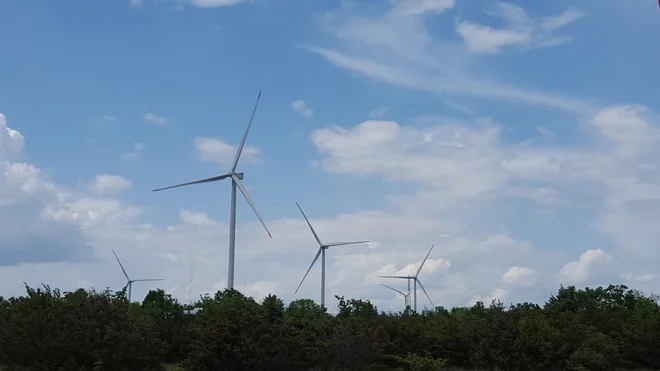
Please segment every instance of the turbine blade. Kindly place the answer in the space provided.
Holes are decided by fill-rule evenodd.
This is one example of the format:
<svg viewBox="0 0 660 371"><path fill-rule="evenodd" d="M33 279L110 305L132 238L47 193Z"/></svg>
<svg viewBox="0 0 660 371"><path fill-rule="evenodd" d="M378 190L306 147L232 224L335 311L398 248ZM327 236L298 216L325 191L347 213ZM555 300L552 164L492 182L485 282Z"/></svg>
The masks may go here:
<svg viewBox="0 0 660 371"><path fill-rule="evenodd" d="M128 287L130 283L130 281L128 282L127 283L124 287L123 290L126 290Z"/></svg>
<svg viewBox="0 0 660 371"><path fill-rule="evenodd" d="M432 304L433 308L435 308L435 306L433 302L420 281L417 278L416 280L420 287L422 289L430 303Z"/></svg>
<svg viewBox="0 0 660 371"><path fill-rule="evenodd" d="M387 285L381 284L383 286L397 292L398 293L404 296L404 297L407 295L402 292L394 288Z"/></svg>
<svg viewBox="0 0 660 371"><path fill-rule="evenodd" d="M413 277L403 276L385 275L381 275L378 277L385 278L391 278L406 279L410 279Z"/></svg>
<svg viewBox="0 0 660 371"><path fill-rule="evenodd" d="M231 175L232 180L234 181L241 192L259 220L270 238L272 239L272 235L271 234L266 226L266 225L256 208L250 197L241 180L235 175Z"/></svg>
<svg viewBox="0 0 660 371"><path fill-rule="evenodd" d="M422 268L429 256L434 247L434 244L433 244L430 249L425 258L422 262L416 273L415 277L417 277L421 271Z"/></svg>
<svg viewBox="0 0 660 371"><path fill-rule="evenodd" d="M237 150L233 163L231 170L233 173L236 169L244 146L255 114L260 99L261 93L261 91L260 91L257 98L247 127L241 142Z"/></svg>
<svg viewBox="0 0 660 371"><path fill-rule="evenodd" d="M162 281L165 279L135 279L137 280L133 280L133 282L139 282L156 281Z"/></svg>
<svg viewBox="0 0 660 371"><path fill-rule="evenodd" d="M213 182L225 179L225 178L229 177L229 174L223 174L223 175L212 177L194 181L189 182L175 185L162 188L160 188L152 190L152 192L155 192L174 188L191 185L204 183Z"/></svg>
<svg viewBox="0 0 660 371"><path fill-rule="evenodd" d="M112 250L112 251L122 270L124 275L125 275L126 279L130 281L130 279L127 274L127 273L124 268L122 264L114 250Z"/></svg>
<svg viewBox="0 0 660 371"><path fill-rule="evenodd" d="M299 204L296 202L297 207L298 207L307 223L309 227L315 238L319 244L319 245L323 245L323 244L312 226L310 222L303 211Z"/></svg>
<svg viewBox="0 0 660 371"><path fill-rule="evenodd" d="M357 241L353 242L335 242L327 244L324 246L330 247L339 246L356 244L360 244L369 242L371 241Z"/></svg>
<svg viewBox="0 0 660 371"><path fill-rule="evenodd" d="M322 251L323 247L319 247L319 249L316 255L305 274L299 285L296 290L295 289L294 295L297 293L305 279L315 263L318 259Z"/></svg>

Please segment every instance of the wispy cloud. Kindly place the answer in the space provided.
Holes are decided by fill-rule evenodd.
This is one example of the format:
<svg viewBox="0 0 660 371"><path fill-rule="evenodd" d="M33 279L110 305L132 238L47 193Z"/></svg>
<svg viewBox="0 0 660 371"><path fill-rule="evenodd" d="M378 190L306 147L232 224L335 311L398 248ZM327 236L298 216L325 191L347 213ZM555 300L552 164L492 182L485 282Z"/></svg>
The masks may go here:
<svg viewBox="0 0 660 371"><path fill-rule="evenodd" d="M104 115L100 117L99 117L94 120L97 124L102 125L106 125L116 120L116 117L109 115Z"/></svg>
<svg viewBox="0 0 660 371"><path fill-rule="evenodd" d="M133 161L139 158L140 154L143 150L145 146L141 143L137 143L133 146L133 150L131 151L126 152L122 154L122 159L125 161Z"/></svg>
<svg viewBox="0 0 660 371"><path fill-rule="evenodd" d="M314 113L314 110L310 107L302 100L294 100L292 103L292 109L300 114L306 119L313 117Z"/></svg>
<svg viewBox="0 0 660 371"><path fill-rule="evenodd" d="M388 114L390 110L390 108L385 106L377 108L371 110L368 115L369 118L380 118Z"/></svg>
<svg viewBox="0 0 660 371"><path fill-rule="evenodd" d="M149 112L145 113L140 114L144 120L150 123L158 125L164 125L167 123L167 119L165 117L157 115L157 114Z"/></svg>
<svg viewBox="0 0 660 371"><path fill-rule="evenodd" d="M130 4L129 2L130 7L139 7L143 5L144 4L144 0L130 0Z"/></svg>
<svg viewBox="0 0 660 371"><path fill-rule="evenodd" d="M225 7L234 5L250 1L251 0L188 0L188 3L193 6L204 8L208 8Z"/></svg>
<svg viewBox="0 0 660 371"><path fill-rule="evenodd" d="M237 147L226 143L220 139L204 137L195 139L195 147L197 151L198 158L203 161L216 163L222 165L228 165L233 161L237 148ZM258 148L248 146L244 146L241 156L241 162L261 162L260 152Z"/></svg>
<svg viewBox="0 0 660 371"><path fill-rule="evenodd" d="M487 11L488 15L504 20L505 24L502 28L496 28L468 21L458 21L456 27L457 31L462 37L469 51L475 53L498 54L508 47L515 47L521 50L527 50L555 46L567 43L572 40L568 37L559 37L554 35L554 31L583 17L583 13L571 8L559 15L537 19L531 19L522 8L512 3L499 2Z"/></svg>
<svg viewBox="0 0 660 371"><path fill-rule="evenodd" d="M421 6L427 2L410 0L396 3L386 13L375 15L361 15L340 10L325 17L322 27L332 38L332 43L341 42L337 48L324 47L318 44L303 46L336 66L386 84L444 95L462 95L474 98L484 98L551 107L573 112L586 113L594 111L589 103L581 99L510 85L491 77L484 77L484 72L480 70L478 75L471 70L472 60L478 56L468 51L463 44L457 44L443 40L430 33L427 28L429 16L441 17L440 13L449 9L453 2L444 2L442 7ZM536 47L558 44L561 39L552 36L552 31L578 18L582 14L570 9L560 16L545 18L533 21L532 41ZM510 21L523 22L527 15L505 5L506 11L499 12ZM405 4L411 8L402 8Z"/></svg>

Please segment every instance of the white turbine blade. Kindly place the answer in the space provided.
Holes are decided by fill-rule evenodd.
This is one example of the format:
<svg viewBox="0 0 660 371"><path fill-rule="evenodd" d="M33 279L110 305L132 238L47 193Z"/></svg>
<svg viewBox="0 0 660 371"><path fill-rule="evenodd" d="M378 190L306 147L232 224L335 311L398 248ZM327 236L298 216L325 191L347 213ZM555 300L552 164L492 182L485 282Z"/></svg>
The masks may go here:
<svg viewBox="0 0 660 371"><path fill-rule="evenodd" d="M353 242L335 242L327 244L325 245L328 247L341 246L345 245L360 244L369 242L371 241L357 241Z"/></svg>
<svg viewBox="0 0 660 371"><path fill-rule="evenodd" d="M398 293L404 296L404 297L407 295L402 292L394 288L387 285L381 284L383 286L397 292Z"/></svg>
<svg viewBox="0 0 660 371"><path fill-rule="evenodd" d="M315 238L319 244L319 245L323 245L323 244L312 226L310 222L303 211L299 204L296 202L297 207L298 207L307 223L309 227Z"/></svg>
<svg viewBox="0 0 660 371"><path fill-rule="evenodd" d="M127 283L124 287L123 290L126 290L128 287L130 283L130 281L128 282Z"/></svg>
<svg viewBox="0 0 660 371"><path fill-rule="evenodd" d="M229 177L229 174L223 174L223 175L212 177L194 181L189 182L175 185L162 188L160 188L152 190L152 192L155 192L174 188L191 185L218 181L226 178Z"/></svg>
<svg viewBox="0 0 660 371"><path fill-rule="evenodd" d="M425 258L422 262L417 271L415 275L415 277L418 277L419 273L420 273L422 268L429 256L434 247L434 244L433 244L430 249Z"/></svg>
<svg viewBox="0 0 660 371"><path fill-rule="evenodd" d="M315 263L318 259L322 251L323 247L320 247L316 255L305 274L299 285L294 293L294 295L297 293L305 279Z"/></svg>
<svg viewBox="0 0 660 371"><path fill-rule="evenodd" d="M252 209L264 228L270 238L272 239L272 235L271 234L266 226L266 225L256 208L249 195L242 182L237 176L232 174L231 176L232 180L236 183L236 185L239 189Z"/></svg>
<svg viewBox="0 0 660 371"><path fill-rule="evenodd" d="M165 279L135 279L137 280L133 280L133 282L140 282L157 281L162 281Z"/></svg>
<svg viewBox="0 0 660 371"><path fill-rule="evenodd" d="M422 289L430 303L432 304L433 308L435 308L435 304L434 306L433 302L420 281L417 278L416 280L420 287Z"/></svg>
<svg viewBox="0 0 660 371"><path fill-rule="evenodd" d="M122 270L124 275L125 275L126 279L130 281L130 279L127 274L127 273L124 268L122 264L114 250L112 250L112 251Z"/></svg>
<svg viewBox="0 0 660 371"><path fill-rule="evenodd" d="M231 170L233 173L236 169L244 146L256 111L259 101L261 95L261 91L260 91L257 98L254 108L247 127L241 142L237 150L233 163Z"/></svg>
<svg viewBox="0 0 660 371"><path fill-rule="evenodd" d="M403 276L385 275L381 275L378 277L385 278L390 278L407 279L411 279L412 277L407 276Z"/></svg>

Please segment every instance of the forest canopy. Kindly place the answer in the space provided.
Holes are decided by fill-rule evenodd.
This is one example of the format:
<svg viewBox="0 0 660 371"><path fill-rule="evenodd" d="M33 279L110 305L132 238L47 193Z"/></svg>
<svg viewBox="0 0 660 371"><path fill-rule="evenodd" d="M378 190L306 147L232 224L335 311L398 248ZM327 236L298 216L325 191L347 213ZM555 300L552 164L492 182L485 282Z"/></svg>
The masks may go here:
<svg viewBox="0 0 660 371"><path fill-rule="evenodd" d="M471 307L447 309L440 307L417 314L409 310L397 313L380 312L368 301L337 297L337 315L330 315L326 309L307 298L286 303L272 294L258 302L234 290L219 291L212 296L204 296L193 306L200 309L196 315L183 314L192 306L182 305L163 290L150 291L141 303L129 303L124 292L84 290L63 293L44 285L38 288L27 287L25 296L0 299L0 365L8 370L158 370L167 367L182 370L441 370L451 368L501 370L610 370L617 368L660 369L660 310L657 299L622 285L593 288L562 287L542 305L523 303L507 306L500 302L478 303Z"/></svg>

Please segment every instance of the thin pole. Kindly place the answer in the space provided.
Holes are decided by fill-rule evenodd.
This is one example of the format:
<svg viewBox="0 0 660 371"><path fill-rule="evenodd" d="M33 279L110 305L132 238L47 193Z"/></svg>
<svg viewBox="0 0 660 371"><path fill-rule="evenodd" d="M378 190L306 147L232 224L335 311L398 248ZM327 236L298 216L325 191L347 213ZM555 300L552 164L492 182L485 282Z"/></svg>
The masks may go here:
<svg viewBox="0 0 660 371"><path fill-rule="evenodd" d="M229 246L228 271L228 284L227 289L234 289L234 271L235 249L236 210L236 184L232 178L232 184L230 214L230 223Z"/></svg>
<svg viewBox="0 0 660 371"><path fill-rule="evenodd" d="M131 301L132 284L132 282L129 281L128 288L128 300L130 304Z"/></svg>
<svg viewBox="0 0 660 371"><path fill-rule="evenodd" d="M321 306L325 308L325 256L326 250L323 246L322 249L322 261L321 282Z"/></svg>
<svg viewBox="0 0 660 371"><path fill-rule="evenodd" d="M407 280L408 291L408 295L406 297L406 308L411 307L410 298L411 300L410 293L411 295L411 290L410 279Z"/></svg>
<svg viewBox="0 0 660 371"><path fill-rule="evenodd" d="M414 279L414 311L417 312L417 297L416 293L417 285L417 281L418 280Z"/></svg>
<svg viewBox="0 0 660 371"><path fill-rule="evenodd" d="M193 272L193 253L191 250L190 255L190 272L189 291L189 304L192 305L192 292Z"/></svg>

